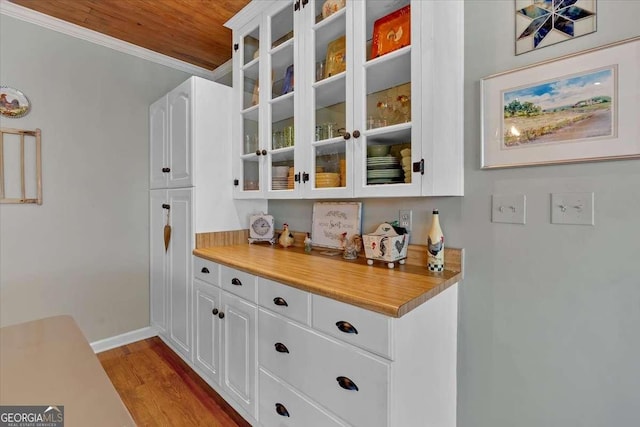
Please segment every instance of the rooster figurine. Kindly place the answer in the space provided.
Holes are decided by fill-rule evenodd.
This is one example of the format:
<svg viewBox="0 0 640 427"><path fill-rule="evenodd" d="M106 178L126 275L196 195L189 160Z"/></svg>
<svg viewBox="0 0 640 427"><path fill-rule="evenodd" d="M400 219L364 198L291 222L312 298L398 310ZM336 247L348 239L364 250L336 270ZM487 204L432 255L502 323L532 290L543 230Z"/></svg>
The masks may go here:
<svg viewBox="0 0 640 427"><path fill-rule="evenodd" d="M284 223L283 226L283 230L279 237L279 241L278 239L280 245L285 248L290 246L293 245L294 241L294 237L292 233L290 232L288 228L288 224Z"/></svg>

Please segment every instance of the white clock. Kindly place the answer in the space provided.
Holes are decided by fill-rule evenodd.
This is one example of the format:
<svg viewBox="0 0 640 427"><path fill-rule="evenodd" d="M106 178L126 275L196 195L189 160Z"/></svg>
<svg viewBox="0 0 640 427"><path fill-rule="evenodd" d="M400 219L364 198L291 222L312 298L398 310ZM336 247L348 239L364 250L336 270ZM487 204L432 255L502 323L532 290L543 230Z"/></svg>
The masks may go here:
<svg viewBox="0 0 640 427"><path fill-rule="evenodd" d="M272 215L262 214L255 215L251 215L249 223L249 242L252 243L255 241L269 241L273 244L274 236L274 220Z"/></svg>

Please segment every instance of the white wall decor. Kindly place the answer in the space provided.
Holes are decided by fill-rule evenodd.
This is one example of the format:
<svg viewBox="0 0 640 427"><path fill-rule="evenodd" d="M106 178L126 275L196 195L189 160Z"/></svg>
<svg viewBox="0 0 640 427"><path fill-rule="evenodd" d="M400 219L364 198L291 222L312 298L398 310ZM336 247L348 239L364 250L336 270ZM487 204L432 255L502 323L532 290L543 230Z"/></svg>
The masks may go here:
<svg viewBox="0 0 640 427"><path fill-rule="evenodd" d="M596 30L596 0L515 0L515 19L516 55L595 32Z"/></svg>

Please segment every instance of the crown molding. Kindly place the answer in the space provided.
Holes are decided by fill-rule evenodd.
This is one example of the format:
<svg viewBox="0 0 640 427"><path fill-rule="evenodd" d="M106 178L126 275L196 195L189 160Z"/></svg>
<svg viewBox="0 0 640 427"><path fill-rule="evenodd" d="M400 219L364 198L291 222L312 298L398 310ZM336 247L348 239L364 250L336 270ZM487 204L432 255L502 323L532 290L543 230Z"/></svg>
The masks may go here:
<svg viewBox="0 0 640 427"><path fill-rule="evenodd" d="M188 63L150 50L80 26L59 19L10 2L6 0L0 0L0 14L8 16L46 28L80 39L159 64L194 75L213 80L229 72L225 67L226 63L212 71Z"/></svg>
<svg viewBox="0 0 640 427"><path fill-rule="evenodd" d="M289 0L253 0L232 17L228 21L224 23L224 26L233 30L238 28L247 23L250 19L267 10L269 10L279 3L283 4L289 2Z"/></svg>

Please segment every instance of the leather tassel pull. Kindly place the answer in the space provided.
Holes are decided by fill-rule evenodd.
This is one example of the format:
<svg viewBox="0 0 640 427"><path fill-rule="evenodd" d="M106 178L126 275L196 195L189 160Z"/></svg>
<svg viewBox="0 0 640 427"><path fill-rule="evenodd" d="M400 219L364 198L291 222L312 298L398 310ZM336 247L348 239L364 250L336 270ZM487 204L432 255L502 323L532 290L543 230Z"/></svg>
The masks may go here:
<svg viewBox="0 0 640 427"><path fill-rule="evenodd" d="M164 238L165 252L169 251L168 250L169 245L171 237L171 227L169 224L169 210L167 210L167 222L165 226L164 227Z"/></svg>

